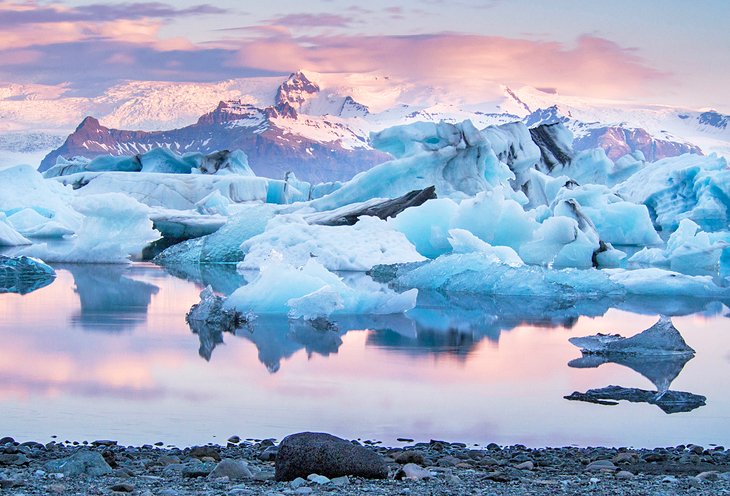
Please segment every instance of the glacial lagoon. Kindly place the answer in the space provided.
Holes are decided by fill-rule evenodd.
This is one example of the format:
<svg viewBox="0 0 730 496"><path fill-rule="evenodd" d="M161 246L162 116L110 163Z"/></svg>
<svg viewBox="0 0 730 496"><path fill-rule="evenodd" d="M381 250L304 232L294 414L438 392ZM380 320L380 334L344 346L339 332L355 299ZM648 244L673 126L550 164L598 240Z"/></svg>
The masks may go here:
<svg viewBox="0 0 730 496"><path fill-rule="evenodd" d="M184 318L206 284L225 295L246 281L231 265L193 267L171 274L152 264L137 263L129 265L59 265L55 282L25 295L0 294L0 415L3 433L19 440L90 440L109 437L131 445L158 441L179 446L225 440L231 435L279 438L301 430L325 431L345 437L378 440L397 446L396 438L437 439L475 443L524 444L528 446L599 445L649 447L688 443L730 445L730 400L725 379L730 371L730 312L723 301L680 299L583 300L570 305L548 299L471 297L421 293L418 307L404 315L344 317L316 325L283 317L260 317L234 334L191 329ZM668 314L696 356L667 363L586 363L568 338L608 332L631 336L652 326L661 314ZM566 400L564 396L611 385L653 391L667 382L670 391L682 391L705 397L704 405L668 414L659 405L642 402L605 405Z"/></svg>

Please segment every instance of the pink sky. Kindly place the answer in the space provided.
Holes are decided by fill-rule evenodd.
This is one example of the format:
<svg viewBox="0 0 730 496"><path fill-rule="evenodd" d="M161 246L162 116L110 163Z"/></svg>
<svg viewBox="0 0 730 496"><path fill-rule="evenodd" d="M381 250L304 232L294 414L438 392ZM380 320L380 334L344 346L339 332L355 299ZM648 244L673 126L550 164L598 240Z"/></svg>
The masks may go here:
<svg viewBox="0 0 730 496"><path fill-rule="evenodd" d="M131 3L96 3L80 0L57 2L0 0L0 82L59 84L66 82L80 94L97 94L120 80L214 81L257 75L285 75L300 68L320 72L382 72L399 79L461 91L466 99L477 100L499 84L556 88L562 94L716 108L730 112L729 35L719 22L730 9L725 1L708 0L693 8L685 2L648 0L639 4L618 0L607 12L604 3L577 6L568 0L558 0L552 8L524 1L400 2L377 0L367 9L341 0L314 0L306 5L283 0L242 7L230 0L203 5L190 1Z"/></svg>

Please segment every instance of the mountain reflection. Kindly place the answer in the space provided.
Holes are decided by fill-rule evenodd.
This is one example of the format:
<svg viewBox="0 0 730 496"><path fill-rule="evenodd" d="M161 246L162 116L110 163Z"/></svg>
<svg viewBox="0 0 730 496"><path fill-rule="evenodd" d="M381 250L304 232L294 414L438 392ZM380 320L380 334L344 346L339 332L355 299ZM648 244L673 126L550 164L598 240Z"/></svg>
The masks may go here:
<svg viewBox="0 0 730 496"><path fill-rule="evenodd" d="M129 278L125 274L127 267L123 265L87 265L71 265L63 267L73 275L75 286L74 292L79 296L80 310L70 317L72 323L86 330L117 333L130 330L145 322L152 295L158 294L158 286Z"/></svg>

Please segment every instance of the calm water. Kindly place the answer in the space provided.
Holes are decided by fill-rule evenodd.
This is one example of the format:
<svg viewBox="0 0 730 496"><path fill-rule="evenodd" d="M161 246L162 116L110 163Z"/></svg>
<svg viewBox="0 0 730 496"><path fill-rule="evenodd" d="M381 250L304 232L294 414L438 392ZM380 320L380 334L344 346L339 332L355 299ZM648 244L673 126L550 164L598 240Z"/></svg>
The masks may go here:
<svg viewBox="0 0 730 496"><path fill-rule="evenodd" d="M730 365L730 321L727 307L720 302L648 300L623 302L581 301L577 307L563 302L516 299L474 299L424 295L418 308L406 316L338 320L336 330L317 330L305 324L284 319L258 319L252 329L240 329L237 335L194 334L183 319L205 283L226 294L242 283L241 277L223 268L190 269L183 280L151 265L138 264L130 266L68 266L59 268L55 283L27 295L0 294L0 434L28 440L113 438L126 443L163 442L180 445L224 440L231 435L278 438L299 430L323 430L342 436L378 439L394 445L396 437L504 444L665 446L688 442L730 445L730 395L726 386ZM633 367L610 363L594 368L571 368L567 363L582 356L567 338L602 331L632 335L653 325L659 313L675 314L674 323L698 355L684 365ZM569 393L611 385L656 390L652 380L672 380L670 389L706 396L706 405L687 413L667 414L653 404L622 402L614 407L564 400Z"/></svg>

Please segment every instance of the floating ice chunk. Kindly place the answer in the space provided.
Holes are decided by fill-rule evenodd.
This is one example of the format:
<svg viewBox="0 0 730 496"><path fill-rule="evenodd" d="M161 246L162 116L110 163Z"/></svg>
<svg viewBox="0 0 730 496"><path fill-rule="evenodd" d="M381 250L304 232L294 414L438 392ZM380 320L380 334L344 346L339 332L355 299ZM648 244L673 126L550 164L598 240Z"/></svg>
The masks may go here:
<svg viewBox="0 0 730 496"><path fill-rule="evenodd" d="M681 156L662 159L640 170L625 181L615 186L614 190L626 200L647 205L655 218L655 224L667 231L675 230L683 218L693 219L705 231L727 230L729 222L728 210L730 206L730 171L724 158L713 155L705 156L686 154Z"/></svg>
<svg viewBox="0 0 730 496"><path fill-rule="evenodd" d="M227 216L229 215L228 208L230 204L230 200L224 196L217 190L215 190L196 203L195 206L197 211L202 214L213 215L215 214Z"/></svg>
<svg viewBox="0 0 730 496"><path fill-rule="evenodd" d="M24 256L14 257L0 256L0 293L13 293L26 294L49 284L55 279L56 275L55 270L39 259Z"/></svg>
<svg viewBox="0 0 730 496"><path fill-rule="evenodd" d="M620 400L636 403L642 403L655 404L667 414L691 411L706 404L706 397L683 391L649 391L636 388L626 388L619 386L609 386L599 389L590 389L584 393L576 392L564 397L565 399L581 401L605 405L617 405Z"/></svg>
<svg viewBox="0 0 730 496"><path fill-rule="evenodd" d="M168 248L155 258L155 262L168 266L183 264L214 263L233 263L242 261L245 255L241 249L241 243L265 231L268 221L280 212L281 206L269 204L253 203L238 205L238 211L230 217L226 223L215 232L206 236L185 241Z"/></svg>
<svg viewBox="0 0 730 496"><path fill-rule="evenodd" d="M520 188L529 178L528 171L533 169L541 160L541 150L533 141L529 129L521 122L514 122L496 126L490 126L482 130L482 134L490 144L494 152L500 161L504 163L512 170L516 177L515 182L516 189Z"/></svg>
<svg viewBox="0 0 730 496"><path fill-rule="evenodd" d="M4 213L0 212L0 246L19 246L32 244L32 242L17 232L13 226L6 222L6 218Z"/></svg>
<svg viewBox="0 0 730 496"><path fill-rule="evenodd" d="M139 258L144 247L159 238L159 233L153 229L148 208L129 197L120 193L99 194L77 198L73 204L76 210L84 215L82 226L77 232L77 236L64 245L57 247L40 244L24 249L22 253L42 258L50 262L83 263L127 263L131 257Z"/></svg>
<svg viewBox="0 0 730 496"><path fill-rule="evenodd" d="M452 228L458 209L458 204L449 198L441 198L429 201L420 206L407 209L395 218L388 221L396 231L402 232L415 247L420 254L426 257L435 258L450 251L451 247L448 241L448 231Z"/></svg>
<svg viewBox="0 0 730 496"><path fill-rule="evenodd" d="M628 262L649 265L668 265L672 270L687 273L695 273L699 271L714 271L718 268L723 250L730 247L730 243L724 240L724 235L716 233L710 234L701 230L699 225L688 219L683 219L674 233L670 236L665 249L644 249L636 253Z"/></svg>
<svg viewBox="0 0 730 496"><path fill-rule="evenodd" d="M610 243L641 246L661 244L661 239L654 228L646 206L625 201L613 193L605 185L592 185L578 186L570 189L562 188L555 197L555 201L573 199L579 203L582 211L588 216L598 232L601 240Z"/></svg>
<svg viewBox="0 0 730 496"><path fill-rule="evenodd" d="M134 172L180 174L235 174L249 176L255 175L248 164L247 156L240 150L230 151L224 150L205 155L201 153L188 153L180 155L166 148L155 148L145 153L129 156L122 156L102 155L90 160L82 157L75 157L69 160L59 157L55 165L44 173L44 177L49 178L62 176L85 172Z"/></svg>
<svg viewBox="0 0 730 496"><path fill-rule="evenodd" d="M312 318L336 314L379 314L402 313L414 307L416 302L417 290L411 290L398 294L383 285L374 282L370 279L363 280L356 286L350 286L314 259L308 260L304 266L297 268L283 261L283 257L274 255L261 269L257 277L247 285L240 288L233 293L224 304L224 308L229 309L235 308L242 312L251 311L257 314L288 314L294 318Z"/></svg>
<svg viewBox="0 0 730 496"><path fill-rule="evenodd" d="M504 264L513 267L518 267L524 265L524 263L517 253L511 248L507 246L493 246L483 241L470 232L462 229L453 229L449 231L449 242L451 245L454 253L480 253L497 263Z"/></svg>
<svg viewBox="0 0 730 496"><path fill-rule="evenodd" d="M415 189L421 189L434 185L439 198L451 197L461 199L501 185L509 187L508 181L514 179L514 175L507 166L496 157L489 144L468 120L456 125L445 123L419 123L391 128L371 136L374 147L393 153L396 159L379 165L357 175L332 193L309 203L316 211L331 210L342 206L375 198L395 198Z"/></svg>
<svg viewBox="0 0 730 496"><path fill-rule="evenodd" d="M364 271L371 269L374 265L423 261L424 257L420 255L403 234L394 230L384 221L366 216L353 226L332 226L310 225L300 215L292 214L277 217L271 220L263 233L244 242L240 248L246 254L244 260L238 266L243 269L257 269L265 263L272 251L282 254L286 262L299 266L303 265L313 256L325 267L330 270L341 270Z"/></svg>
<svg viewBox="0 0 730 496"><path fill-rule="evenodd" d="M257 201L266 202L271 188L277 188L283 182L258 177L235 175L181 174L138 173L132 174L121 172L88 172L59 177L49 183L57 182L77 187L76 194L80 196L114 192L123 193L146 205L181 210L194 210L196 204L213 192L216 191L233 203Z"/></svg>
<svg viewBox="0 0 730 496"><path fill-rule="evenodd" d="M23 208L8 217L8 222L20 233L25 236L40 238L61 238L64 236L73 234L74 231L63 225L54 221L46 215L41 215L36 209L30 208Z"/></svg>
<svg viewBox="0 0 730 496"><path fill-rule="evenodd" d="M21 165L0 170L0 212L4 212L8 218L22 212L25 209L32 209L39 215L35 216L30 212L24 213L16 219L21 224L26 227L24 216L31 215L40 223L35 226L34 232L42 231L44 223L54 222L48 227L49 231L60 230L74 232L81 226L82 216L70 206L74 198L74 194L72 190L54 181L46 181L36 170L29 166ZM44 221L39 216L46 217Z"/></svg>
<svg viewBox="0 0 730 496"><path fill-rule="evenodd" d="M569 164L564 167L560 173L569 177L581 185L588 184L606 184L610 172L614 166L613 162L607 157L605 151L601 148L594 148L596 149L585 150L575 155Z"/></svg>
<svg viewBox="0 0 730 496"><path fill-rule="evenodd" d="M646 355L694 355L695 351L687 345L679 332L673 324L670 318L662 316L653 326L629 338L618 335L597 334L592 336L570 338L569 342L580 348L583 353L607 355L617 354Z"/></svg>
<svg viewBox="0 0 730 496"><path fill-rule="evenodd" d="M640 269L636 270L614 269L549 269L540 266L528 265L514 267L497 262L481 253L472 253L443 255L432 261L415 267L402 266L403 270L396 270L395 284L401 288L414 288L429 290L495 295L534 296L553 296L557 294L567 298L571 297L595 295L618 296L627 294L675 297L680 296L691 296L701 298L717 297L722 298L730 297L730 288L720 287L709 276L690 276L659 269Z"/></svg>
<svg viewBox="0 0 730 496"><path fill-rule="evenodd" d="M612 269L603 269L611 281L623 287L629 293L640 295L652 295L667 296L726 297L730 296L730 288L724 288L717 285L710 276L694 276L682 274L657 268L647 268L634 270Z"/></svg>

